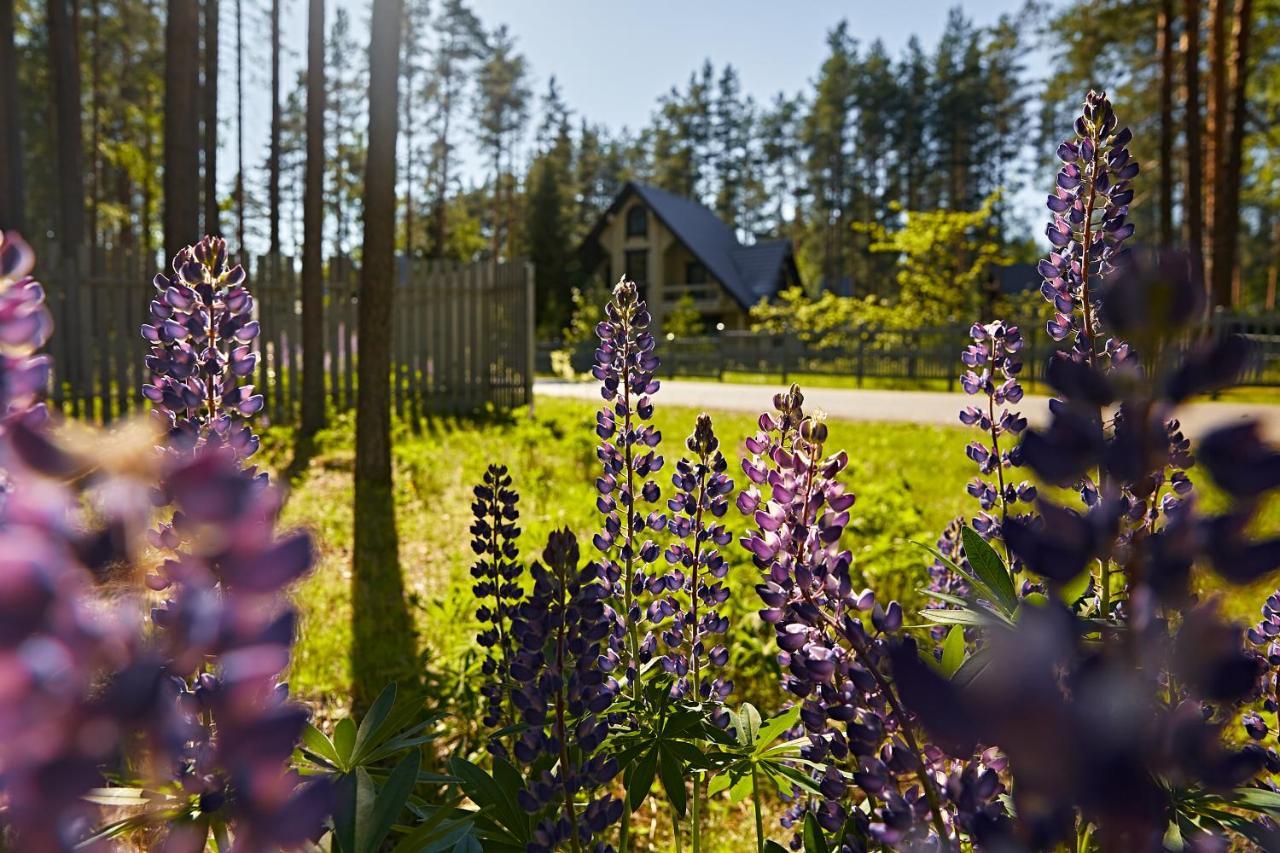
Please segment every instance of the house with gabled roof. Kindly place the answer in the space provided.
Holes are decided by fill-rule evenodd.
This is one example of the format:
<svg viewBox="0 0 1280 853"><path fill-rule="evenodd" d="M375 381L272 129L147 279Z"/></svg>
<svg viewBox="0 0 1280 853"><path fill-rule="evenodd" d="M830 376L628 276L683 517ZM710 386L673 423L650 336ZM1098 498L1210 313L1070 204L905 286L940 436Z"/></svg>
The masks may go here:
<svg viewBox="0 0 1280 853"><path fill-rule="evenodd" d="M749 325L747 316L751 306L801 282L790 240L771 240L742 244L733 229L702 204L655 187L629 181L584 240L580 253L585 270L611 284L624 275L637 282L652 312L656 328L660 330L663 316L686 295L703 317L706 329L746 329Z"/></svg>

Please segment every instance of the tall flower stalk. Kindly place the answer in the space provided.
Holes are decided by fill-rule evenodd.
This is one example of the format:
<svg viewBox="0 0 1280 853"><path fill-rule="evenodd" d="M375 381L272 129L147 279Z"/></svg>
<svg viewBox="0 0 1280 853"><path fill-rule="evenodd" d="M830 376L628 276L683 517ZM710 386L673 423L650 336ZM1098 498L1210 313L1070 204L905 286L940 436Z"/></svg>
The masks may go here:
<svg viewBox="0 0 1280 853"><path fill-rule="evenodd" d="M1100 288L1126 253L1125 242L1134 234L1134 225L1127 221L1129 206L1135 196L1131 181L1139 175L1140 167L1127 148L1133 137L1129 128L1120 128L1112 106L1105 92L1089 91L1081 114L1074 122L1074 137L1063 141L1056 152L1063 164L1056 178L1056 186L1046 203L1052 215L1045 232L1054 249L1037 267L1044 280L1041 292L1057 313L1047 324L1047 331L1055 341L1071 340L1070 356L1088 365L1106 368L1124 361L1131 355L1127 343L1110 338L1101 347ZM1099 612L1105 615L1111 611L1111 567L1108 561L1100 562L1097 580ZM1077 486L1087 506L1096 502L1104 471L1083 474ZM1102 422L1100 406L1095 417Z"/></svg>
<svg viewBox="0 0 1280 853"><path fill-rule="evenodd" d="M1131 183L1141 169L1126 148L1133 138L1129 128L1120 128L1111 104L1104 91L1087 94L1082 114L1074 121L1075 137L1062 142L1056 152L1063 164L1057 176L1055 188L1046 203L1052 215L1045 232L1054 249L1037 267L1044 280L1041 290L1046 300L1055 307L1055 315L1046 326L1054 341L1071 340L1073 352L1090 365L1102 355L1116 352L1120 342L1110 342L1100 351L1097 345L1102 332L1098 316L1098 288L1125 252L1124 244L1134 233L1134 225L1126 220L1134 194Z"/></svg>
<svg viewBox="0 0 1280 853"><path fill-rule="evenodd" d="M152 346L145 362L153 374L153 382L143 386L142 394L153 403L153 411L169 432L168 446L178 452L189 452L206 445L229 450L239 460L247 459L257 451L260 441L244 420L262 410L264 400L244 380L254 372L258 356L251 348L260 326L252 317L254 300L245 286L245 271L241 265L229 266L224 239L207 237L184 249L173 258L171 275L158 274L154 281L156 296L150 303L151 323L142 325L142 335Z"/></svg>
<svg viewBox="0 0 1280 853"><path fill-rule="evenodd" d="M667 528L679 539L664 554L673 571L652 581L649 590L658 596L648 607L649 622L660 629L664 648L661 667L675 678L672 690L676 696L692 696L695 701L722 705L732 691L732 682L712 673L728 663L728 649L716 640L728 631L728 619L716 610L729 598L729 588L723 584L729 566L718 549L731 542L731 534L719 520L726 514L733 485L710 416L704 413L697 418L694 431L685 441L692 458L680 459L671 478L675 493L668 503L672 516ZM694 775L691 806L692 846L694 853L701 851L701 819L702 779ZM728 714L721 708L711 712L712 720L727 726Z"/></svg>
<svg viewBox="0 0 1280 853"><path fill-rule="evenodd" d="M518 580L523 570L518 560L518 494L512 487L512 479L505 466L489 465L482 482L474 487L473 520L470 530L473 537L471 545L478 558L470 572L474 579L473 592L479 603L476 615L483 627L476 639L487 652L482 670L488 681L481 690L489 703L484 725L500 730L514 722L509 709L511 650L511 623L523 593ZM489 747L505 757L505 747L495 738Z"/></svg>
<svg viewBox="0 0 1280 853"><path fill-rule="evenodd" d="M651 316L633 281L620 279L605 310L606 318L595 327L599 342L592 374L600 383L605 405L598 411L596 431L601 441L596 453L604 469L597 481L597 506L604 519L603 528L592 541L601 554L601 575L620 619L611 639L633 698L640 701L639 669L652 657L656 644L651 636L642 641L640 627L644 611L643 598L650 584L650 568L660 555L660 547L645 531L660 532L667 522L657 505L661 491L652 476L663 467L663 457L656 452L662 436L649 422L654 412L652 397L660 387L654 373L659 363L650 327ZM624 809L619 847L624 853L629 846L630 808Z"/></svg>
<svg viewBox="0 0 1280 853"><path fill-rule="evenodd" d="M967 492L978 500L981 511L972 521L973 527L984 539L1002 541L1002 526L1019 504L1035 500L1035 486L1024 480L1018 483L1013 482L1013 471L1022 464L1016 441L1028 424L1018 411L1007 408L1023 399L1023 389L1017 378L1023 367L1019 354L1024 344L1018 327L995 321L987 324L974 324L970 329L971 342L960 357L967 369L961 378L962 388L970 395L982 394L985 399L981 406L968 406L960 414L960 421L981 431L984 439L971 442L966 449L968 457L978 465L980 475L970 482Z"/></svg>
<svg viewBox="0 0 1280 853"><path fill-rule="evenodd" d="M950 845L932 762L916 738L913 720L904 711L887 671L891 637L903 627L903 611L896 601L883 608L870 590L855 592L850 573L852 554L839 546L855 498L837 478L849 462L845 452L826 455L827 426L822 419L805 415L801 391L796 385L774 398L776 412L761 414L758 433L745 442L751 457L742 461L750 485L739 496L736 506L756 524L740 541L764 576L757 589L765 606L760 616L774 627L784 673L783 687L802 703L801 718L810 740L803 757L825 769L820 781L823 798L814 811L820 826L828 832L860 834L863 843L895 845L917 838L916 812L927 813L937 844ZM849 779L865 793L868 808L849 808ZM866 628L860 615L869 612L872 630Z"/></svg>
<svg viewBox="0 0 1280 853"><path fill-rule="evenodd" d="M609 849L604 845L589 846L624 812L623 804L605 790L619 770L616 760L601 749L608 732L607 714L619 689L611 673L616 664L606 645L616 618L604 600L608 596L596 563L581 567L577 540L568 529L552 532L540 562L531 566L533 588L528 599L519 606L511 630L519 648L511 662L512 701L526 727L513 748L516 759L529 767L528 782L518 796L521 807L538 818L528 853L549 853L565 844L572 851ZM583 796L588 802L580 812L576 803Z"/></svg>

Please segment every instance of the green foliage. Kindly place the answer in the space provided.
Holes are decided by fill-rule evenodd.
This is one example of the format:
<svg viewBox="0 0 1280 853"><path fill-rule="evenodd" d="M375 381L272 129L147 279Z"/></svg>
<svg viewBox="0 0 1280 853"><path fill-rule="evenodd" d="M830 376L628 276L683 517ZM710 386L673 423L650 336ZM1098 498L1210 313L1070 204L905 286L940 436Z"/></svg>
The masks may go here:
<svg viewBox="0 0 1280 853"><path fill-rule="evenodd" d="M437 737L433 730L439 718L425 713L423 702L411 699L398 701L394 682L383 690L358 725L350 716L338 720L331 738L308 722L295 763L302 774L330 777L336 791L332 839L333 849L342 853L376 853L414 798L414 791L421 785L441 785L449 778L421 772L422 748Z"/></svg>
<svg viewBox="0 0 1280 853"><path fill-rule="evenodd" d="M705 331L705 325L702 315L698 310L691 294L685 293L676 301L672 307L664 316L662 322L662 330L669 336L673 336L678 339L701 336Z"/></svg>
<svg viewBox="0 0 1280 853"><path fill-rule="evenodd" d="M998 193L987 197L978 209L971 211L942 209L926 211L907 211L900 226L892 227L876 222L857 223L854 228L871 236L870 252L891 253L898 258L895 275L896 292L889 302L896 320L903 325L930 326L967 322L981 313L992 266L1010 262L1000 241L993 214L1000 199Z"/></svg>

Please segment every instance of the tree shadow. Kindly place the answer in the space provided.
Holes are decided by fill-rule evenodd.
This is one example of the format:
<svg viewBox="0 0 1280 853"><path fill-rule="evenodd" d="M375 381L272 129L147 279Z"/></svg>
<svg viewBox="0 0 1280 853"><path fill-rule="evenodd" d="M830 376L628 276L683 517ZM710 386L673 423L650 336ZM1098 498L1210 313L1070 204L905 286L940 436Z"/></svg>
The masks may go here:
<svg viewBox="0 0 1280 853"><path fill-rule="evenodd" d="M355 485L354 547L352 581L352 642L353 708L359 713L364 711L388 682L396 681L403 690L412 691L420 686L416 633L405 590L398 552L399 547L393 492L386 487L357 479Z"/></svg>
<svg viewBox="0 0 1280 853"><path fill-rule="evenodd" d="M305 434L299 429L295 434L293 455L288 465L281 473L284 480L289 484L290 488L294 487L307 470L319 451L319 446L314 435Z"/></svg>

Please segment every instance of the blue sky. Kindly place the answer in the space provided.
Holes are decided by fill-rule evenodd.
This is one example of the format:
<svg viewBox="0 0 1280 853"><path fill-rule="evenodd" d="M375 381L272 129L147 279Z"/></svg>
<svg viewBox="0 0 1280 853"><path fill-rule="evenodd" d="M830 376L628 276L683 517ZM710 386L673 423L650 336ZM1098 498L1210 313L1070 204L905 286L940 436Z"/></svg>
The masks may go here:
<svg viewBox="0 0 1280 853"><path fill-rule="evenodd" d="M914 33L932 50L954 0L614 0L471 0L472 7L489 30L506 23L530 65L532 91L540 97L551 74L556 76L565 99L576 114L616 129L646 124L658 98L708 58L718 67L730 62L740 71L744 92L765 103L778 91L793 93L809 85L825 56L825 33L843 17L849 20L851 31L863 44L881 38L894 55ZM247 99L251 103L264 96L270 82L265 17L247 11L256 0L246 0ZM304 63L306 0L283 0L285 87ZM270 114L263 108L245 110L246 157L251 165L263 162ZM986 0L958 3L978 25L993 23L1001 14L1018 12L1024 0ZM331 24L338 4L349 10L361 45L365 43L370 0L329 0L326 23ZM234 27L231 2L223 2L224 92L230 94ZM1026 219L1038 218L1037 193L1029 189L1017 197L1017 207ZM223 129L227 142L223 173L229 178L235 167L231 150L234 122ZM1029 75L1034 78L1044 66L1044 59L1033 54L1027 57ZM473 177L481 177L474 153L465 150Z"/></svg>

